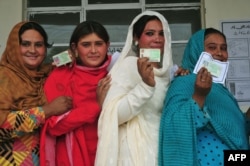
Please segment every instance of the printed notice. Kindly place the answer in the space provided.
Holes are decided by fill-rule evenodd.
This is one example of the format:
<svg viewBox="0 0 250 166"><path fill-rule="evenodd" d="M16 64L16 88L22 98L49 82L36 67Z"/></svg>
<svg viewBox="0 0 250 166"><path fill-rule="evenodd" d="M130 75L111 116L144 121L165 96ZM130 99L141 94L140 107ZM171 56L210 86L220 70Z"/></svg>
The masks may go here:
<svg viewBox="0 0 250 166"><path fill-rule="evenodd" d="M229 20L221 21L221 29L224 34L225 34L227 42L228 47L228 61L230 62L230 66L228 72L226 81L227 83L227 88L230 89L230 92L233 93L239 103L241 105L244 103L249 103L250 101L250 95L249 91L250 83L249 85L250 75L250 24L250 20L244 20L240 19L242 20Z"/></svg>
<svg viewBox="0 0 250 166"><path fill-rule="evenodd" d="M229 62L222 62L218 60L213 59L213 58L210 54L206 52L202 52L196 65L194 71L195 74L197 74L200 69L200 68L205 67L211 73L213 80L213 82L217 83L221 83L224 84L227 75L229 64Z"/></svg>

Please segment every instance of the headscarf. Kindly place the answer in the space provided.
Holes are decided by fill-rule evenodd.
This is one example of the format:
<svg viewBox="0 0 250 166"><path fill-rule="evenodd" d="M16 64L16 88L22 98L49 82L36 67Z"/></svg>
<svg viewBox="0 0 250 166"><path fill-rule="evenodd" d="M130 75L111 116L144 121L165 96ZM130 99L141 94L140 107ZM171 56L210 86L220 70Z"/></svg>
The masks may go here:
<svg viewBox="0 0 250 166"><path fill-rule="evenodd" d="M194 72L193 71L202 51L204 50L204 42L205 38L204 33L205 35L205 29L202 29L195 33L190 39L184 51L184 53L182 61L182 67L185 69L189 70L190 72Z"/></svg>
<svg viewBox="0 0 250 166"><path fill-rule="evenodd" d="M164 105L160 127L159 150L159 165L179 166L186 165L199 165L196 157L197 153L197 135L195 122L196 122L195 111L204 111L208 113L207 117L209 120L208 125L228 147L233 150L246 149L248 148L248 142L246 132L244 117L239 107L237 102L230 92L221 84L217 83L213 83L210 91L205 101L203 110L200 109L192 98L194 91L194 86L197 75L192 73L188 75L175 78L168 90ZM192 72L200 55L204 50L204 36L205 30L200 30L193 35L190 39L184 52L182 66L186 69L188 69Z"/></svg>
<svg viewBox="0 0 250 166"><path fill-rule="evenodd" d="M164 52L162 64L162 68L154 71L158 72L154 74L159 75L164 75L164 77L169 77L169 73L168 72L173 65L172 57L171 40L171 34L167 20L160 14L156 12L152 11L146 11L142 13L135 17L128 29L128 32L126 42L124 47L117 61L112 68L113 69L109 72L112 74L117 71L117 68L119 68L120 64L123 63L124 59L129 56L136 56L133 52L132 54L133 40L134 36L133 35L133 27L134 25L142 16L147 15L153 15L157 16L160 20L162 24L163 28L164 36L165 39Z"/></svg>
<svg viewBox="0 0 250 166"><path fill-rule="evenodd" d="M0 63L0 109L1 113L0 124L4 121L9 111L13 110L17 110L26 109L43 105L46 101L43 91L43 84L46 77L51 68L50 66L46 65L42 65L35 71L30 70L23 65L22 60L20 49L19 32L20 28L26 23L25 21L19 23L14 26L10 33L7 41L6 48L2 55Z"/></svg>
<svg viewBox="0 0 250 166"><path fill-rule="evenodd" d="M112 80L111 87L109 90L104 102L98 125L98 144L96 160L96 165L118 166L118 160L122 160L119 156L120 143L119 140L119 132L120 132L118 120L118 102L130 91L140 94L135 87L141 85L141 78L138 73L136 64L137 60L137 56L133 49L133 26L143 15L153 15L158 17L162 24L163 28L165 41L163 58L162 61L162 68L158 69L154 68L155 79L157 88L154 89L153 96L142 106L140 108L138 115L125 123L126 127L125 131L127 136L126 140L130 149L128 153L134 165L151 165L156 164L155 159L158 152L154 153L154 149L157 149L158 131L161 111L163 102L170 80L170 76L169 71L173 64L172 60L171 43L171 35L168 23L162 15L156 12L150 11L145 11L134 18L134 19L129 27L126 42L121 54L116 62L110 72ZM152 157L151 163L146 163L144 158L148 156ZM151 116L150 123L146 117L146 115ZM145 96L141 96L142 101ZM118 85L119 86L114 88L114 85ZM121 92L121 89L127 92Z"/></svg>

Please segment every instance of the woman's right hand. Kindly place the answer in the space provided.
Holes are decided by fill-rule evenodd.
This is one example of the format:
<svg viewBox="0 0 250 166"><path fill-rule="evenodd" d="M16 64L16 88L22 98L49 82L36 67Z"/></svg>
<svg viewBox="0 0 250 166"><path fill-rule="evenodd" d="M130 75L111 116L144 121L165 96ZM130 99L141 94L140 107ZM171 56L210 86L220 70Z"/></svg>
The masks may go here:
<svg viewBox="0 0 250 166"><path fill-rule="evenodd" d="M247 118L250 119L250 107L249 107L246 113Z"/></svg>
<svg viewBox="0 0 250 166"><path fill-rule="evenodd" d="M60 115L68 111L72 108L72 98L67 96L62 96L55 98L55 99L48 104L47 104L42 107L45 113L45 117L46 119L50 117L50 116L59 115Z"/></svg>
<svg viewBox="0 0 250 166"><path fill-rule="evenodd" d="M144 58L138 58L137 63L138 71L141 76L143 81L148 85L152 87L154 87L156 83L155 82L153 69L153 65L152 64L147 57L142 57Z"/></svg>
<svg viewBox="0 0 250 166"><path fill-rule="evenodd" d="M206 96L208 95L211 89L212 83L212 76L208 70L204 67L202 67L197 74L195 85L195 91L194 89L193 99L199 104L200 108L202 108L204 104Z"/></svg>

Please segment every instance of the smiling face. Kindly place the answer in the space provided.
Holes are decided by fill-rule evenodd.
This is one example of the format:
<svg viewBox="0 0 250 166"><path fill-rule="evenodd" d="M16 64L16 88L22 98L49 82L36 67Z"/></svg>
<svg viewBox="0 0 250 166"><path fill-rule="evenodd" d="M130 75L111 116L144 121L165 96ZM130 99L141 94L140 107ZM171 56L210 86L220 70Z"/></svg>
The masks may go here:
<svg viewBox="0 0 250 166"><path fill-rule="evenodd" d="M165 42L163 29L162 24L159 20L150 20L146 25L139 39L136 40L138 40L138 44L139 48L158 48L161 50L161 54L163 54L164 50L164 44Z"/></svg>
<svg viewBox="0 0 250 166"><path fill-rule="evenodd" d="M227 61L228 58L227 45L225 40L224 37L219 34L215 33L211 34L210 34L205 37L204 48L205 46L205 51L211 54L214 59L221 61Z"/></svg>
<svg viewBox="0 0 250 166"><path fill-rule="evenodd" d="M75 49L76 54L79 56L81 65L89 67L97 67L101 65L103 65L102 64L106 58L109 45L109 43L107 43L102 39L95 34L96 33L92 33L83 37L79 40Z"/></svg>
<svg viewBox="0 0 250 166"><path fill-rule="evenodd" d="M46 54L46 47L44 41L44 39L41 34L37 31L33 29L28 29L30 30L26 30L21 36L21 38L20 49L22 58L22 62L24 66L31 70L35 70L40 66L44 59Z"/></svg>

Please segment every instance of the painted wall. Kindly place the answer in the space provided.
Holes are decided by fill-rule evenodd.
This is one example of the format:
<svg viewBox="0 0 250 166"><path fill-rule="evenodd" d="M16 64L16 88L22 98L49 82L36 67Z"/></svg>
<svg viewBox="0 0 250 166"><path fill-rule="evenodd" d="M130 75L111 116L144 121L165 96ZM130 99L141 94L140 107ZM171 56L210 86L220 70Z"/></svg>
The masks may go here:
<svg viewBox="0 0 250 166"><path fill-rule="evenodd" d="M230 20L245 20L250 19L250 10L249 8L250 4L250 0L236 0L238 1L232 0L204 0L205 8L205 27L213 27L219 29L221 29L220 24L221 21ZM6 43L7 38L10 31L13 26L18 22L22 20L22 8L23 0L0 0L0 57L4 50Z"/></svg>
<svg viewBox="0 0 250 166"><path fill-rule="evenodd" d="M245 20L250 20L250 10L249 8L250 4L250 0L236 0L238 1L232 0L204 0L205 2L206 13L205 14L205 27L213 27L218 29L221 30L221 21L226 21ZM250 102L239 102L239 104L243 112L244 112L249 108L250 104Z"/></svg>
<svg viewBox="0 0 250 166"><path fill-rule="evenodd" d="M205 14L205 27L213 27L221 30L220 22L222 21L235 20L250 20L250 10L249 8L250 4L250 0L236 0L238 1L232 0L204 0L205 2L206 13Z"/></svg>
<svg viewBox="0 0 250 166"><path fill-rule="evenodd" d="M9 33L14 25L20 21L22 20L22 0L0 0L0 56L1 56L5 48L7 40Z"/></svg>
<svg viewBox="0 0 250 166"><path fill-rule="evenodd" d="M221 30L221 24L220 26L221 21L240 20L250 20L250 10L249 8L250 4L250 0L202 0L204 1L205 11L205 27L213 27ZM7 39L10 31L15 24L21 21L22 21L22 8L23 0L0 0L0 56L1 56L5 48ZM249 107L250 103L241 103L239 104L243 107L242 110L244 111Z"/></svg>

